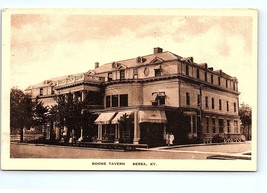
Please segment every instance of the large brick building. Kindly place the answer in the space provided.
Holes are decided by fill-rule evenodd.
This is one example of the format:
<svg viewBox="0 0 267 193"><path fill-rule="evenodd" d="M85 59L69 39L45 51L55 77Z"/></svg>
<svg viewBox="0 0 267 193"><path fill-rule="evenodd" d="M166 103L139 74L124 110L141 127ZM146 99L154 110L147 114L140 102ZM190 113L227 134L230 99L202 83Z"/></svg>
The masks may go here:
<svg viewBox="0 0 267 193"><path fill-rule="evenodd" d="M166 132L174 134L175 138L174 144L181 144L197 142L210 142L215 135L230 141L236 141L240 140L240 120L238 114L239 101L238 82L236 78L228 75L221 70L214 70L206 64L198 64L194 62L193 57L184 58L168 51L163 52L162 48L154 48L154 53L149 55L139 56L135 58L113 62L99 66L99 62L95 64L95 69L84 73L71 75L47 80L40 84L29 87L26 91L30 92L33 98L37 97L44 102L45 105L51 105L55 104L53 95L64 94L71 92L75 97L79 97L83 100L89 93L96 93L101 99L93 111L97 115L94 132L99 143L103 141L108 142L159 145L163 145ZM126 128L120 128L118 121L125 114L133 117L133 123Z"/></svg>

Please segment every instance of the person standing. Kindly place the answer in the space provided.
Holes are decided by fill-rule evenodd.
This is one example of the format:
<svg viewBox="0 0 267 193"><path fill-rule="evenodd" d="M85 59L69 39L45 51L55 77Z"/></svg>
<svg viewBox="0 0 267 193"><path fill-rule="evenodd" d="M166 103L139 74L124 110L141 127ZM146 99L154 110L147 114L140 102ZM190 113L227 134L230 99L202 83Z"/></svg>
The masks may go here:
<svg viewBox="0 0 267 193"><path fill-rule="evenodd" d="M173 145L173 142L175 138L173 134L171 133L170 132L169 139L169 144L172 145Z"/></svg>

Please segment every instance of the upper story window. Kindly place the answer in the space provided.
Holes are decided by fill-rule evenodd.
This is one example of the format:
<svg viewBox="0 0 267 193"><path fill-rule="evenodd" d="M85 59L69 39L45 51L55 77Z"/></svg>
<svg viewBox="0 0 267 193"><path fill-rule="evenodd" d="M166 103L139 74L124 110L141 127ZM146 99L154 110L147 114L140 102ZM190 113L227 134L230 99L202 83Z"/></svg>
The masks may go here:
<svg viewBox="0 0 267 193"><path fill-rule="evenodd" d="M197 77L199 80L200 77L200 73L198 68L197 70Z"/></svg>
<svg viewBox="0 0 267 193"><path fill-rule="evenodd" d="M212 108L213 110L215 106L214 103L215 105L214 98L212 98L212 99Z"/></svg>
<svg viewBox="0 0 267 193"><path fill-rule="evenodd" d="M233 83L233 89L235 92L236 89L236 85L234 81Z"/></svg>
<svg viewBox="0 0 267 193"><path fill-rule="evenodd" d="M222 101L223 100L219 99L219 110L222 110Z"/></svg>
<svg viewBox="0 0 267 193"><path fill-rule="evenodd" d="M227 111L228 113L229 109L229 101L226 101Z"/></svg>
<svg viewBox="0 0 267 193"><path fill-rule="evenodd" d="M110 96L106 96L106 108L109 108L110 107L111 99L110 101L111 97Z"/></svg>
<svg viewBox="0 0 267 193"><path fill-rule="evenodd" d="M205 107L208 108L209 107L208 102L208 96L206 96L205 99Z"/></svg>
<svg viewBox="0 0 267 193"><path fill-rule="evenodd" d="M159 69L154 69L155 71L155 77L161 76L161 70Z"/></svg>
<svg viewBox="0 0 267 193"><path fill-rule="evenodd" d="M123 94L119 95L116 95L106 96L106 108L113 107L127 107L128 105L128 94Z"/></svg>
<svg viewBox="0 0 267 193"><path fill-rule="evenodd" d="M55 94L54 87L51 87L51 94Z"/></svg>
<svg viewBox="0 0 267 193"><path fill-rule="evenodd" d="M211 74L211 83L213 84L214 83L213 78L213 74Z"/></svg>
<svg viewBox="0 0 267 193"><path fill-rule="evenodd" d="M205 80L207 83L207 72L205 72Z"/></svg>
<svg viewBox="0 0 267 193"><path fill-rule="evenodd" d="M133 70L133 79L138 79L138 70L139 69L135 68Z"/></svg>
<svg viewBox="0 0 267 193"><path fill-rule="evenodd" d="M40 88L40 96L44 95L43 94L43 88Z"/></svg>
<svg viewBox="0 0 267 193"><path fill-rule="evenodd" d="M125 79L125 70L120 70L120 78L121 80Z"/></svg>
<svg viewBox="0 0 267 193"><path fill-rule="evenodd" d="M236 103L234 101L234 112L238 111L237 110Z"/></svg>
<svg viewBox="0 0 267 193"><path fill-rule="evenodd" d="M152 93L153 100L152 101L152 105L154 106L161 105L165 105L165 99L166 97L165 92L154 92L156 93Z"/></svg>
<svg viewBox="0 0 267 193"><path fill-rule="evenodd" d="M108 81L111 81L112 79L112 72L109 72L108 75Z"/></svg>
<svg viewBox="0 0 267 193"><path fill-rule="evenodd" d="M120 107L127 107L128 105L128 94L121 94L123 95L119 95L120 99Z"/></svg>
<svg viewBox="0 0 267 193"><path fill-rule="evenodd" d="M201 104L201 99L200 95L197 95L197 103L199 107Z"/></svg>
<svg viewBox="0 0 267 193"><path fill-rule="evenodd" d="M220 87L221 83L221 77L218 77L218 84Z"/></svg>
<svg viewBox="0 0 267 193"><path fill-rule="evenodd" d="M188 105L189 107L190 103L190 93L187 92L186 95L186 105Z"/></svg>
<svg viewBox="0 0 267 193"><path fill-rule="evenodd" d="M190 65L186 64L186 75L189 75L189 66Z"/></svg>
<svg viewBox="0 0 267 193"><path fill-rule="evenodd" d="M226 78L226 88L228 88L228 80Z"/></svg>
<svg viewBox="0 0 267 193"><path fill-rule="evenodd" d="M112 107L118 107L118 95L112 95Z"/></svg>

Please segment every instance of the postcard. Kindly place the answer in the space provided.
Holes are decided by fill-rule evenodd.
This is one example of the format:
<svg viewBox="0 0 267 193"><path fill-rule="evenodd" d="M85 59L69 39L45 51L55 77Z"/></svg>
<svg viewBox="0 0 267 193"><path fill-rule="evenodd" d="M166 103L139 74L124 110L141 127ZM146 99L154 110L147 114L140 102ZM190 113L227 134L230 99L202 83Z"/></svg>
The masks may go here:
<svg viewBox="0 0 267 193"><path fill-rule="evenodd" d="M3 32L2 57L2 77L1 170L78 170L129 171L257 171L257 48L258 12L253 9L3 9L2 14Z"/></svg>

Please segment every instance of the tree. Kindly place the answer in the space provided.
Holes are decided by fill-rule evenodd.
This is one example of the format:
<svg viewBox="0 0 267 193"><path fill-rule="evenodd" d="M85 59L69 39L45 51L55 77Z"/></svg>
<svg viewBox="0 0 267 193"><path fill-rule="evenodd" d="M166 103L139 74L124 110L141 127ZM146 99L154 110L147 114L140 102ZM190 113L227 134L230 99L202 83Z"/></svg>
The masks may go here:
<svg viewBox="0 0 267 193"><path fill-rule="evenodd" d="M47 118L48 108L46 107L44 107L43 102L38 100L37 98L33 103L33 110L32 108L33 114L33 126L38 127L42 126L46 123L47 123L48 116Z"/></svg>
<svg viewBox="0 0 267 193"><path fill-rule="evenodd" d="M16 88L12 88L10 92L10 129L12 130L20 128L20 142L23 142L23 129L24 127L29 128L31 127L33 122L32 119L32 109L33 105L31 97L29 95L25 94L21 90Z"/></svg>
<svg viewBox="0 0 267 193"><path fill-rule="evenodd" d="M243 126L248 129L248 140L250 140L250 132L252 120L252 108L247 104L242 103L239 109L239 115Z"/></svg>

